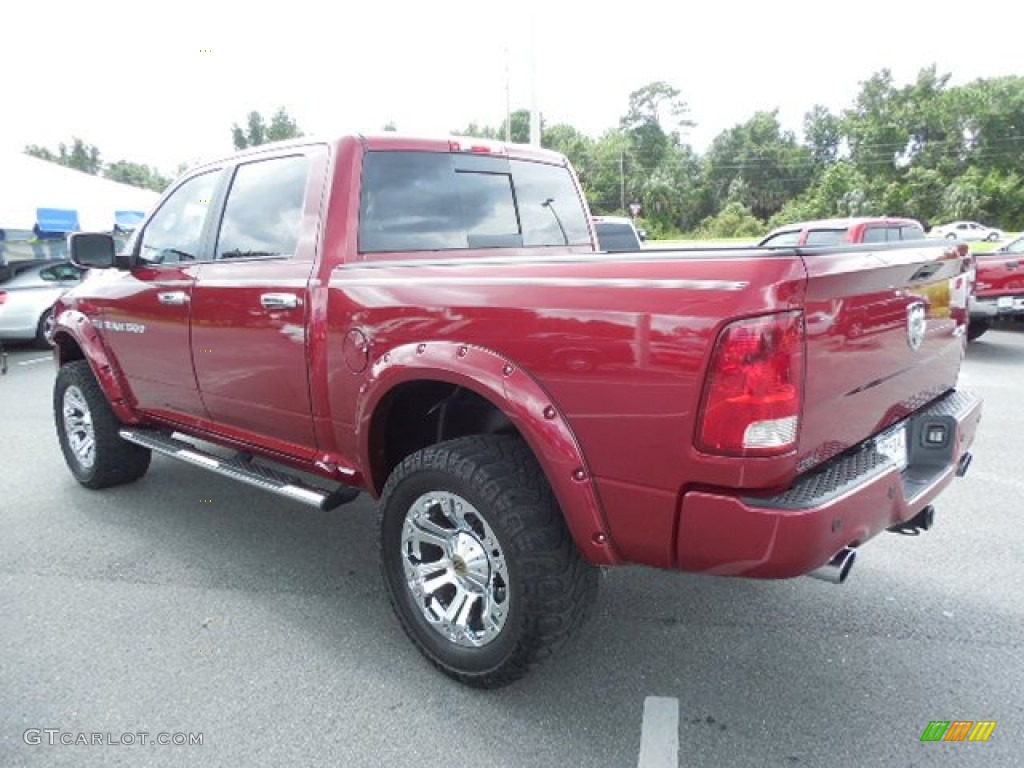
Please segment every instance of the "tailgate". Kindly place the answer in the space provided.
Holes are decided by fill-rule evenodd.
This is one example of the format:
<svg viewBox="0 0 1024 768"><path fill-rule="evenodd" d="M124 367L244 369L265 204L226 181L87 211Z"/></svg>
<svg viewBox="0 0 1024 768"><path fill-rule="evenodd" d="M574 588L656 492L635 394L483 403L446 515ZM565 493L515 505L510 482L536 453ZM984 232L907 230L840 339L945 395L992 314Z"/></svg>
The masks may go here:
<svg viewBox="0 0 1024 768"><path fill-rule="evenodd" d="M995 297L1014 294L1024 294L1024 265L1022 261L1024 254L976 254L976 272L975 295L981 297Z"/></svg>
<svg viewBox="0 0 1024 768"><path fill-rule="evenodd" d="M879 250L860 247L838 253L807 251L802 253L808 274L806 302L807 349L804 412L799 443L799 471L803 471L868 438L955 386L964 351L966 246L922 244L918 246Z"/></svg>

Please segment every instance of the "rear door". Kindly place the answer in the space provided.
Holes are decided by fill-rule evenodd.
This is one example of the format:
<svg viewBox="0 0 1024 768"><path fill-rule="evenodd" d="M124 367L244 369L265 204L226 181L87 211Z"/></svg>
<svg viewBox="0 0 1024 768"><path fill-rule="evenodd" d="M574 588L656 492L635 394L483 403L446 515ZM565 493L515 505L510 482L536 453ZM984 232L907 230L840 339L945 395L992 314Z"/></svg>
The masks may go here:
<svg viewBox="0 0 1024 768"><path fill-rule="evenodd" d="M206 418L193 371L189 335L190 302L194 280L199 266L211 253L207 231L208 213L220 176L220 170L208 170L185 180L163 202L141 232L136 245L139 263L132 271L106 275L109 281L95 301L101 310L103 338L123 371L138 407L164 418L189 421Z"/></svg>
<svg viewBox="0 0 1024 768"><path fill-rule="evenodd" d="M229 171L231 178L215 239L213 259L198 270L192 301L192 357L202 398L216 428L236 437L283 453L311 457L315 448L308 375L307 332L309 317L308 288L317 248L319 215L327 164L327 146L316 145L248 158Z"/></svg>

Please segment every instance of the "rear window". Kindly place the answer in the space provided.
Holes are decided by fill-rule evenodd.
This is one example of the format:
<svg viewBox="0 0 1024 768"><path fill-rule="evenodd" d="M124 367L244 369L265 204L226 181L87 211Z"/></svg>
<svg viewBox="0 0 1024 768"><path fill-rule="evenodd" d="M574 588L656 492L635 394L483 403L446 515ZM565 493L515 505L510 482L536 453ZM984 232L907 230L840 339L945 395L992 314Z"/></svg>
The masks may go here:
<svg viewBox="0 0 1024 768"><path fill-rule="evenodd" d="M838 229L813 229L808 231L805 244L809 246L820 246L837 244L843 242L845 238L847 230L846 228L840 228Z"/></svg>
<svg viewBox="0 0 1024 768"><path fill-rule="evenodd" d="M632 226L624 223L606 222L596 222L595 227L599 243L599 248L604 251L630 251L639 250L641 246L637 234Z"/></svg>
<svg viewBox="0 0 1024 768"><path fill-rule="evenodd" d="M887 224L867 227L864 232L863 242L867 243L886 242L897 242L924 238L924 232L921 227L914 225Z"/></svg>
<svg viewBox="0 0 1024 768"><path fill-rule="evenodd" d="M534 246L589 245L590 238L580 198L567 168L494 156L422 152L389 151L367 153L364 163L360 209L359 250L365 252L425 251Z"/></svg>

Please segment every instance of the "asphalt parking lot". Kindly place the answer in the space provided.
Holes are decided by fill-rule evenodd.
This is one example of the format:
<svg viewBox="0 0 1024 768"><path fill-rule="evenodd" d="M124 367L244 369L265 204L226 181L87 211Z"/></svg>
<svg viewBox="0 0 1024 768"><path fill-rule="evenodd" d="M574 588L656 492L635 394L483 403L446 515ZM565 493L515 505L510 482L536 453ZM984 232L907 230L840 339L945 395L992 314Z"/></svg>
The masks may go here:
<svg viewBox="0 0 1024 768"><path fill-rule="evenodd" d="M148 475L136 484L95 494L79 487L65 468L53 433L50 399L54 370L45 353L16 347L0 386L0 450L6 461L0 480L0 766L331 765L642 766L1020 766L1024 761L1024 471L1024 330L994 330L970 347L961 384L987 400L971 472L939 498L937 528L917 538L884 534L863 547L850 579L842 587L806 579L777 582L723 580L633 568L612 569L603 580L597 615L573 644L518 684L492 693L464 689L433 670L407 642L390 610L377 571L372 504L366 497L333 513L320 513L158 456ZM990 720L998 723L985 743L921 743L921 735L932 720ZM164 733L170 742L201 738L202 744L153 744Z"/></svg>

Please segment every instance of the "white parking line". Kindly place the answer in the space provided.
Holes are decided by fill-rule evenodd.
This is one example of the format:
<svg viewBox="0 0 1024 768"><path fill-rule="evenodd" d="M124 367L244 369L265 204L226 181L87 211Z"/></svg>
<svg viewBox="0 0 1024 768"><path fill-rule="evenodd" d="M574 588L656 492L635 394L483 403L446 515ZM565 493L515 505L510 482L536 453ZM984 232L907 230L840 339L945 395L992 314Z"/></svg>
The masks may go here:
<svg viewBox="0 0 1024 768"><path fill-rule="evenodd" d="M649 696L645 698L640 750L638 768L678 768L679 734L679 704L677 698Z"/></svg>
<svg viewBox="0 0 1024 768"><path fill-rule="evenodd" d="M44 357L40 358L36 358L18 362L17 365L21 366L25 366L52 361L52 357Z"/></svg>

